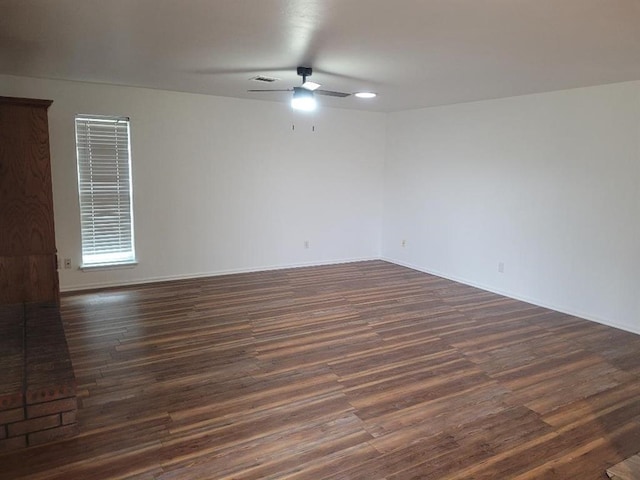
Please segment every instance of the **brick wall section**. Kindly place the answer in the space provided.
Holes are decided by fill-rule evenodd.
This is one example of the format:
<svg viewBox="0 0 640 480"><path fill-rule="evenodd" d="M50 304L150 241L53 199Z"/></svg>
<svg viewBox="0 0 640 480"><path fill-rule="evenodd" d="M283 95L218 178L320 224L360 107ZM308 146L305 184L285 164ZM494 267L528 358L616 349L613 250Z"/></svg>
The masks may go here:
<svg viewBox="0 0 640 480"><path fill-rule="evenodd" d="M0 451L28 446L38 445L75 434L77 430L76 416L77 410L77 401L75 396L26 406L26 419L25 415L25 408L0 411Z"/></svg>
<svg viewBox="0 0 640 480"><path fill-rule="evenodd" d="M22 407L24 403L23 392L25 382L24 375L24 345L25 341L24 330L24 324L25 310L22 304L16 305L0 305L0 425L9 421L4 421L2 412ZM7 415L14 415L13 412Z"/></svg>
<svg viewBox="0 0 640 480"><path fill-rule="evenodd" d="M58 307L52 304L29 304L18 308L0 307L0 363L11 365L10 369L0 376L0 451L37 445L73 435L77 432L76 414L77 406L75 381ZM16 311L23 311L22 328L16 328Z"/></svg>

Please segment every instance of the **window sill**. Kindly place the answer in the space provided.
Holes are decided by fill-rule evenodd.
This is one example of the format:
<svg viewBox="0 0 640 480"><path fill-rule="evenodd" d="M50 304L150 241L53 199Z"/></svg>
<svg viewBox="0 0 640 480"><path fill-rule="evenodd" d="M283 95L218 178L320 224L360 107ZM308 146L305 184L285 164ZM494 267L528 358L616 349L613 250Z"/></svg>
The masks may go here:
<svg viewBox="0 0 640 480"><path fill-rule="evenodd" d="M84 272L89 271L104 270L108 270L130 268L135 268L138 264L137 260L132 262L120 263L101 264L89 265L81 265L78 269Z"/></svg>

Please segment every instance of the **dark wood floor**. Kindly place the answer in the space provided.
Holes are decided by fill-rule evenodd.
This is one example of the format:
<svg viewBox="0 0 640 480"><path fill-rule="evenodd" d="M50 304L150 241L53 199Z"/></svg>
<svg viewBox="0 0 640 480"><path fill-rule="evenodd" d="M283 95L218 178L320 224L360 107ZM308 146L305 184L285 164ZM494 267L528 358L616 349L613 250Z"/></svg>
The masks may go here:
<svg viewBox="0 0 640 480"><path fill-rule="evenodd" d="M256 479L260 478L333 479L603 479L605 469L640 451L640 337L376 260L351 264L236 275L64 296L62 314L79 387L79 436L70 440L0 456L1 479Z"/></svg>

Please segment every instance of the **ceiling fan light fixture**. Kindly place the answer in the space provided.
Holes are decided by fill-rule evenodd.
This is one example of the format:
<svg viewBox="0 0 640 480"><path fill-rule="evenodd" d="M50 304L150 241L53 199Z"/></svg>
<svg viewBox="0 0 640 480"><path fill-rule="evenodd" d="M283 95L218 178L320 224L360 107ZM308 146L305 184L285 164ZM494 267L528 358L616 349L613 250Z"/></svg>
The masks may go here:
<svg viewBox="0 0 640 480"><path fill-rule="evenodd" d="M378 95L376 93L370 92L358 92L354 94L356 95L355 96L359 98L368 99L374 98Z"/></svg>
<svg viewBox="0 0 640 480"><path fill-rule="evenodd" d="M312 91L313 91L319 88L321 85L315 82L310 81L306 81L302 84L302 88Z"/></svg>
<svg viewBox="0 0 640 480"><path fill-rule="evenodd" d="M317 105L316 100L312 91L306 89L301 87L294 87L293 96L291 102L291 107L296 110L308 111L312 111L316 109Z"/></svg>

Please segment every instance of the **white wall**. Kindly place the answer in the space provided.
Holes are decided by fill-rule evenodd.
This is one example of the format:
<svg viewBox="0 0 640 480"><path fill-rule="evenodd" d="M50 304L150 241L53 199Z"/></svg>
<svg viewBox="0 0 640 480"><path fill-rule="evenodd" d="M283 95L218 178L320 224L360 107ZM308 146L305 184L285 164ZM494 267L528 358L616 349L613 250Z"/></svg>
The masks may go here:
<svg viewBox="0 0 640 480"><path fill-rule="evenodd" d="M541 305L640 333L640 82L618 84L395 113L388 116L383 227L383 258ZM504 273L498 273L498 262L504 262Z"/></svg>
<svg viewBox="0 0 640 480"><path fill-rule="evenodd" d="M59 271L62 290L96 286L299 265L339 262L380 257L380 241L382 174L385 140L385 117L381 114L322 108L310 116L294 115L286 103L244 100L135 88L5 76L0 76L0 95L53 99L49 114L57 249L61 258L72 258L74 269ZM139 264L136 268L83 272L77 269L81 259L73 119L76 113L130 116L131 122L135 231ZM311 248L304 249L305 239Z"/></svg>
<svg viewBox="0 0 640 480"><path fill-rule="evenodd" d="M140 263L136 268L88 272L60 270L61 287L66 290L94 286L380 257L500 293L640 333L640 81L395 113L389 115L323 108L311 117L294 116L285 102L281 104L133 88L4 76L0 76L0 95L53 99L50 122L57 246L61 257L71 257L75 268L81 261L73 125L75 113L127 115L132 119L134 193L137 249ZM504 263L504 273L498 273L498 262Z"/></svg>

